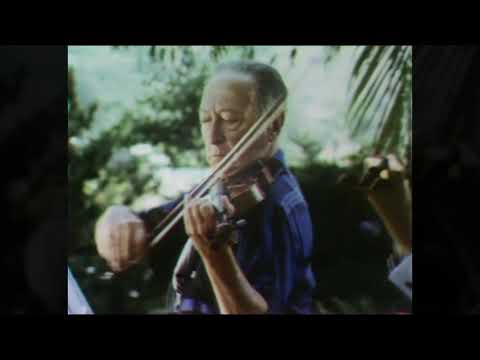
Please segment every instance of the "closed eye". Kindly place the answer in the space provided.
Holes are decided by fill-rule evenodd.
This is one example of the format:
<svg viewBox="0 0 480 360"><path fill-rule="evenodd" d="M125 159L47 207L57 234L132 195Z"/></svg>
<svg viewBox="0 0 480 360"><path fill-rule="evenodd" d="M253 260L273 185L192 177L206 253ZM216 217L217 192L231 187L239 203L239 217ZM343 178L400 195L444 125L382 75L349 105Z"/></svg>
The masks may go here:
<svg viewBox="0 0 480 360"><path fill-rule="evenodd" d="M239 119L239 115L235 113L228 111L224 111L220 113L222 119L228 122L237 122Z"/></svg>
<svg viewBox="0 0 480 360"><path fill-rule="evenodd" d="M211 119L211 117L207 115L200 115L200 122L205 123L210 121Z"/></svg>
<svg viewBox="0 0 480 360"><path fill-rule="evenodd" d="M219 115L220 119L231 125L238 123L240 120L240 116L238 113L231 111L221 111L221 112L217 114ZM210 122L212 119L211 115L207 112L201 112L199 116L200 122L205 123Z"/></svg>

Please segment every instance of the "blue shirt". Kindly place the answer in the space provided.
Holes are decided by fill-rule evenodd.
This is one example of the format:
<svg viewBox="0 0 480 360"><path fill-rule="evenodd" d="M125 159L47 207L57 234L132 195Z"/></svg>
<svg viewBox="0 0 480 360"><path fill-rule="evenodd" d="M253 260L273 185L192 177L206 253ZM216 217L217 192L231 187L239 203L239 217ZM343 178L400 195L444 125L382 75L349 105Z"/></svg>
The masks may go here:
<svg viewBox="0 0 480 360"><path fill-rule="evenodd" d="M315 280L311 266L311 259L313 251L313 232L309 209L296 179L286 166L283 152L279 150L275 155L276 159L281 161L284 165L269 188L266 199L253 211L246 217L247 225L240 230L239 242L235 250L235 255L240 267L251 285L262 295L268 304L269 313L311 313L313 309L313 301L312 297L315 286ZM178 309L186 312L191 311L212 314L220 313L215 302L209 302L204 299L188 297L182 299Z"/></svg>

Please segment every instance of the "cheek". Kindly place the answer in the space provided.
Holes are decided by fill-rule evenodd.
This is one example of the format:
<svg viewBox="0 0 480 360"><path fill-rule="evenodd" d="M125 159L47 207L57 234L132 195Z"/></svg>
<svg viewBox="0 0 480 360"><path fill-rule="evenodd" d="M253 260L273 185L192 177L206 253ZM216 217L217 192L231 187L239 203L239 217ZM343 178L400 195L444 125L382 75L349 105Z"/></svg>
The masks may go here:
<svg viewBox="0 0 480 360"><path fill-rule="evenodd" d="M250 123L242 123L233 130L227 131L226 133L226 137L228 141L234 145L241 140L243 136L247 133L250 128L252 124Z"/></svg>
<svg viewBox="0 0 480 360"><path fill-rule="evenodd" d="M226 139L229 146L232 147L238 143L241 139L245 132L241 131L229 131L231 132L226 132Z"/></svg>
<svg viewBox="0 0 480 360"><path fill-rule="evenodd" d="M203 122L200 126L201 135L203 139L205 139L207 132L206 125L203 124Z"/></svg>

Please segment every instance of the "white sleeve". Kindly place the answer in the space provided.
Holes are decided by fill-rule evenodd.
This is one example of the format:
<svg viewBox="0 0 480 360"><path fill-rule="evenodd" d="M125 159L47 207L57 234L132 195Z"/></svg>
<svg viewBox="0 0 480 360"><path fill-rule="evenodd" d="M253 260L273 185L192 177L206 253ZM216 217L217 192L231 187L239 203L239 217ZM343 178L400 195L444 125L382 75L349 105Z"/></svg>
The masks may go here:
<svg viewBox="0 0 480 360"><path fill-rule="evenodd" d="M412 300L412 292L413 294L412 285L412 255L408 255L410 256L405 257L401 263L397 267L393 269L389 276L389 280L397 286L404 293Z"/></svg>
<svg viewBox="0 0 480 360"><path fill-rule="evenodd" d="M69 268L67 266L68 286L68 315L79 314L83 315L94 314L90 307L86 299L73 276Z"/></svg>

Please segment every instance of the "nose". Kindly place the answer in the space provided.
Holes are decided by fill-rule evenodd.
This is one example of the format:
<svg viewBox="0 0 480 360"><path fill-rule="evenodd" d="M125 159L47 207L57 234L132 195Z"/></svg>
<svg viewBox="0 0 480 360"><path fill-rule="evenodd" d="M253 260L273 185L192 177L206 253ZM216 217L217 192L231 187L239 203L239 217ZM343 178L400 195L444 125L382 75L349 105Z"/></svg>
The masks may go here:
<svg viewBox="0 0 480 360"><path fill-rule="evenodd" d="M225 142L225 137L223 131L221 120L216 116L214 116L211 123L211 129L210 127L209 137L210 143L214 145L221 144Z"/></svg>

